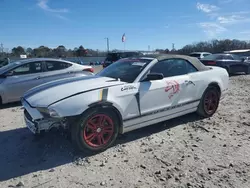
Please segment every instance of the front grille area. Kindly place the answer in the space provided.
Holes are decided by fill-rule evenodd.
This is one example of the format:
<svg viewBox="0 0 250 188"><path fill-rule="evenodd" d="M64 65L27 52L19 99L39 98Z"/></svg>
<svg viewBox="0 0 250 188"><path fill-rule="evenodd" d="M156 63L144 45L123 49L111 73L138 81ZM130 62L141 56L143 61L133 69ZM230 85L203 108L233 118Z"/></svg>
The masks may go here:
<svg viewBox="0 0 250 188"><path fill-rule="evenodd" d="M24 113L25 117L30 121L32 121L32 117L31 116L25 108Z"/></svg>

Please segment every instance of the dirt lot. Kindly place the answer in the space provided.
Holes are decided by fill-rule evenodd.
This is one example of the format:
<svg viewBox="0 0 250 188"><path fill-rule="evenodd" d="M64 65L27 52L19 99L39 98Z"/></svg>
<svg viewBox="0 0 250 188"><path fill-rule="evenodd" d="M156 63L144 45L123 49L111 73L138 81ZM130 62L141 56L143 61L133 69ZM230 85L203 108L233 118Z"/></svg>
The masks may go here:
<svg viewBox="0 0 250 188"><path fill-rule="evenodd" d="M211 118L202 120L193 114L131 132L120 137L113 147L102 153L92 156L87 156L73 152L71 144L65 135L52 132L37 140L25 126L22 119L22 111L17 104L5 106L0 111L1 122L0 127L0 188L25 185L23 187L92 187L192 187L231 187L248 188L250 183L250 76L231 76L229 94L221 104L216 114Z"/></svg>

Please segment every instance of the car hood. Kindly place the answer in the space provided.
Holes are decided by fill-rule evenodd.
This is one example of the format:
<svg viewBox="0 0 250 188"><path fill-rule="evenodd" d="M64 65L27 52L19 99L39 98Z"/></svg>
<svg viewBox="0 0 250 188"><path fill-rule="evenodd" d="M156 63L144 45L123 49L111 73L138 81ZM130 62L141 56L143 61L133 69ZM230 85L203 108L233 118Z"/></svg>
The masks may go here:
<svg viewBox="0 0 250 188"><path fill-rule="evenodd" d="M41 85L33 88L25 93L23 97L32 107L47 107L51 104L57 102L57 101L70 96L84 92L90 91L101 88L113 86L126 83L112 78L105 77L91 76L85 76L83 77L63 79L62 79L47 83Z"/></svg>

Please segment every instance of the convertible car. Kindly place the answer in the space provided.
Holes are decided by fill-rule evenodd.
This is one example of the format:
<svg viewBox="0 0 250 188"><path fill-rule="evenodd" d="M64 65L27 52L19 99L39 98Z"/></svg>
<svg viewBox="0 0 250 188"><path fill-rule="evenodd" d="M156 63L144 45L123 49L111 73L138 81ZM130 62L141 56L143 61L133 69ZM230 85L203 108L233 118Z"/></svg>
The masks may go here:
<svg viewBox="0 0 250 188"><path fill-rule="evenodd" d="M101 71L95 75L77 78L67 78L47 83L36 87L26 92L21 101L24 108L24 117L27 127L35 134L47 131L54 127L58 128L62 127L70 131L72 140L77 149L81 151L86 150L94 152L99 152L105 150L113 144L119 134L177 117L190 113L195 112L204 117L211 117L216 111L220 101L225 95L228 88L229 76L226 70L222 68L205 66L196 58L188 56L176 55L164 55L164 56L130 58L121 59Z"/></svg>

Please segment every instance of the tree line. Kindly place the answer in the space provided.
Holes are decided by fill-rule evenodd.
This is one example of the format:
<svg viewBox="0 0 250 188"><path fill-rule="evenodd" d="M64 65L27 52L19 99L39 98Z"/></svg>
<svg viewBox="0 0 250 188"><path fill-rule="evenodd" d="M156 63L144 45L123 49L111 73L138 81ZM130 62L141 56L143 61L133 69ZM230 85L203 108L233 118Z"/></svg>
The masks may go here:
<svg viewBox="0 0 250 188"><path fill-rule="evenodd" d="M32 48L25 48L21 46L15 47L11 50L11 53L6 53L3 55L10 57L21 57L19 56L25 54L29 57L57 57L61 58L68 57L73 57L96 56L105 56L106 52L90 49L84 48L82 45L76 48L72 49L66 49L66 47L62 45L61 45L56 48L50 48L45 46L41 46L37 48L32 49ZM165 54L171 53L176 54L182 54L187 55L193 52L197 51L201 52L220 53L227 51L241 49L250 49L250 41L246 41L234 39L233 40L227 39L221 40L213 39L215 40L207 41L203 41L196 43L185 45L183 48L179 49L170 49L172 50L166 49L156 49L155 51Z"/></svg>
<svg viewBox="0 0 250 188"><path fill-rule="evenodd" d="M60 58L71 57L75 57L94 56L104 56L105 54L106 53L101 51L89 49L84 48L82 45L73 49L65 49L67 48L63 45L60 45L56 48L50 48L46 46L40 46L37 48L32 49L31 47L26 48L19 46L13 48L9 54L5 53L5 55L7 55L10 57L20 57L20 55L27 55L27 57L56 57Z"/></svg>
<svg viewBox="0 0 250 188"><path fill-rule="evenodd" d="M173 49L172 50L166 49L156 49L156 51L158 51L161 53L175 53L180 54L187 55L193 52L203 52L218 53L222 53L225 51L235 50L244 49L250 49L250 41L239 40L235 39L231 40L229 39L219 40L215 39L213 40L207 41L203 41L196 43L186 45L182 48L177 50Z"/></svg>

